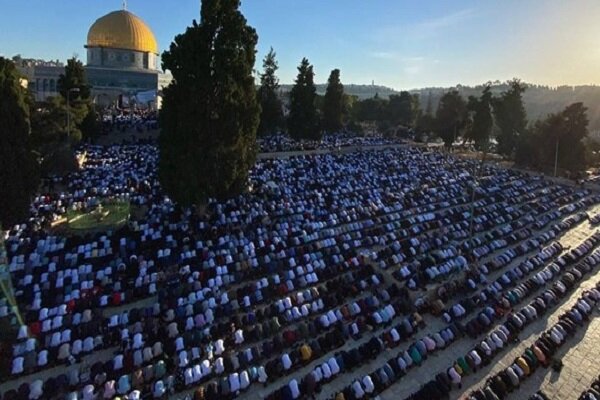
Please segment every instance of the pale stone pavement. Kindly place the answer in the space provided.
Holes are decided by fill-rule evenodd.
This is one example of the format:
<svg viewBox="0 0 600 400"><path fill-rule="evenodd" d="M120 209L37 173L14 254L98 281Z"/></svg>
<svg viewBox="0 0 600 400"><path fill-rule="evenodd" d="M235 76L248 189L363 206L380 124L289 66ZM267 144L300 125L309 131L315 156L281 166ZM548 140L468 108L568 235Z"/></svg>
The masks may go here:
<svg viewBox="0 0 600 400"><path fill-rule="evenodd" d="M513 400L527 399L530 395L541 389L550 399L565 400L577 399L600 373L600 331L600 312L596 311L590 324L579 329L574 337L570 338L557 353L557 357L564 355L562 359L564 366L560 374L550 369L540 368L521 385L520 389L511 393L508 399ZM482 386L486 379L509 365L546 329L556 322L561 314L572 306L582 291L595 285L600 279L600 272L585 276L578 286L558 307L526 327L519 336L521 340L518 346L513 346L496 356L491 364L464 378L462 388L458 390L453 390L450 394L450 399L463 399L473 390ZM450 367L457 358L466 354L476 342L466 336L440 352L429 357L420 368L414 369L380 395L380 399L404 399L430 380L438 373ZM587 220L565 234L559 241L565 246L575 246L595 230ZM373 371L391 356L387 354L363 370L362 368L353 372L349 384L356 377ZM600 206L591 207L590 214L600 211ZM432 333L441 326L437 324L434 329L427 329ZM432 317L428 316L425 320L430 321ZM523 305L527 304L529 297Z"/></svg>

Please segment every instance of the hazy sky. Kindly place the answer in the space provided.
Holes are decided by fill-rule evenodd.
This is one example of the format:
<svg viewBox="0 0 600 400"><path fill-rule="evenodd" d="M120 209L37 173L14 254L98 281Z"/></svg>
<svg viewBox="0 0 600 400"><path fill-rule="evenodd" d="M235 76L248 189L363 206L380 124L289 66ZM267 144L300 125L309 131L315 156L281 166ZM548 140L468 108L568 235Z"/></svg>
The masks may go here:
<svg viewBox="0 0 600 400"><path fill-rule="evenodd" d="M316 82L325 82L332 68L340 68L342 81L348 83L376 83L400 89L461 84L476 84L491 80L505 80L516 76L527 82L552 85L571 84L600 84L600 0L414 0L244 0L241 7L250 24L257 29L259 36L257 66L271 45L276 50L280 66L279 75L283 83L292 83L300 59L305 55L315 67ZM0 55L9 56L19 53L26 57L64 60L76 53L85 61L85 44L88 27L99 17L121 7L121 0L0 0ZM199 14L199 0L128 0L128 9L146 21L155 32L161 51L167 48L175 34L182 32Z"/></svg>

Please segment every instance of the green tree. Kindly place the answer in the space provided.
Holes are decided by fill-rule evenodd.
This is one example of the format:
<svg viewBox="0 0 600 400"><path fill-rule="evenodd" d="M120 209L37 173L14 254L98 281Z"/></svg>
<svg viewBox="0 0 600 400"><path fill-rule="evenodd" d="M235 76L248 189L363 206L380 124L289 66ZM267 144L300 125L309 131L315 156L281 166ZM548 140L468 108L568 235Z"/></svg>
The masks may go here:
<svg viewBox="0 0 600 400"><path fill-rule="evenodd" d="M584 139L588 136L588 128L589 120L587 116L587 108L580 102L567 106L560 114L561 121L552 131L555 135L547 135L548 138L553 138L555 143L559 146L554 145L554 152L550 151L545 152L556 156L556 147L558 147L557 165L559 170L578 171L584 170L586 166ZM552 140L548 140L545 147L551 147ZM546 156L548 158L553 158Z"/></svg>
<svg viewBox="0 0 600 400"><path fill-rule="evenodd" d="M34 148L39 152L41 160L41 171L43 175L57 174L61 175L77 170L77 165L72 147L81 137L81 130L75 123L82 118L81 112L84 108L71 108L70 113L71 127L67 130L67 112L66 101L60 96L46 98L45 102L33 103L30 111L31 129L32 133L31 137ZM83 117L81 124L92 123L97 124L95 115L88 112ZM90 130L97 129L93 127L85 127Z"/></svg>
<svg viewBox="0 0 600 400"><path fill-rule="evenodd" d="M415 111L413 110L414 100L411 94L407 91L403 91L398 95L390 95L387 107L387 118L393 126L400 125L407 127L413 126Z"/></svg>
<svg viewBox="0 0 600 400"><path fill-rule="evenodd" d="M240 0L203 0L200 23L194 22L184 33L176 36L169 49L162 54L162 67L171 71L174 80L164 91L163 103L159 121L161 128L159 143L161 154L159 165L159 178L167 193L182 205L201 204L213 197L221 199L238 194L246 188L249 170L255 162L256 152L256 133L259 121L260 109L257 99L252 73L255 60L255 48L258 38L255 30L249 26L239 9Z"/></svg>
<svg viewBox="0 0 600 400"><path fill-rule="evenodd" d="M67 63L64 74L60 75L57 83L58 91L63 98L67 99L67 93L71 90L69 97L70 102L75 103L79 101L85 101L91 99L91 91L87 81L85 69L81 61L74 57L67 60ZM72 91L74 89L79 92Z"/></svg>
<svg viewBox="0 0 600 400"><path fill-rule="evenodd" d="M484 86L481 96L477 98L473 96L469 96L468 107L469 111L473 113L472 122L466 135L467 139L474 141L477 149L481 150L488 143L493 125L493 121L491 107L492 98L491 87L489 83Z"/></svg>
<svg viewBox="0 0 600 400"><path fill-rule="evenodd" d="M443 95L440 100L436 114L436 132L441 139L443 140L446 147L451 147L460 134L467 120L467 106L464 100L457 90L451 90Z"/></svg>
<svg viewBox="0 0 600 400"><path fill-rule="evenodd" d="M425 112L425 114L433 115L433 105L432 92L430 91L429 90L428 95L427 102Z"/></svg>
<svg viewBox="0 0 600 400"><path fill-rule="evenodd" d="M415 129L420 133L426 133L428 134L432 132L436 129L436 123L435 118L433 114L432 95L431 91L429 91L428 96L426 108L424 112L419 113L415 123Z"/></svg>
<svg viewBox="0 0 600 400"><path fill-rule="evenodd" d="M429 133L433 132L436 128L436 124L435 117L429 113L425 113L420 115L416 123L416 127L415 127L418 132L425 133Z"/></svg>
<svg viewBox="0 0 600 400"><path fill-rule="evenodd" d="M323 111L323 127L326 132L331 133L339 132L343 126L344 104L344 88L340 80L340 69L335 69L331 71L328 81L328 84L324 98Z"/></svg>
<svg viewBox="0 0 600 400"><path fill-rule="evenodd" d="M6 228L27 219L28 215L30 200L35 191L39 181L38 164L34 154L31 149L30 136L29 106L27 102L27 91L21 84L21 77L13 62L0 56L0 187L2 187L2 194L0 198L0 224Z"/></svg>
<svg viewBox="0 0 600 400"><path fill-rule="evenodd" d="M349 122L354 118L354 109L358 101L358 96L354 95L350 95L346 93L344 93L342 101L343 103L343 119Z"/></svg>
<svg viewBox="0 0 600 400"><path fill-rule="evenodd" d="M272 47L269 52L265 57L263 61L263 72L260 77L261 85L257 92L261 107L260 122L258 132L261 135L271 134L281 129L283 122L282 104L277 92L279 88L279 80L276 75L278 68L278 64L275 58L276 54Z"/></svg>
<svg viewBox="0 0 600 400"><path fill-rule="evenodd" d="M87 113L79 125L83 138L92 140L100 135L102 127L101 124L101 114L97 111L95 105L91 104Z"/></svg>
<svg viewBox="0 0 600 400"><path fill-rule="evenodd" d="M306 58L303 58L298 68L298 74L290 93L290 110L288 118L288 129L291 136L296 139L306 139L317 140L321 138L321 133L319 129L319 120L316 105L316 88L314 82L314 76L313 67Z"/></svg>
<svg viewBox="0 0 600 400"><path fill-rule="evenodd" d="M381 99L377 94L373 97L362 100L357 101L353 109L353 113L355 117L358 121L363 121L374 122L381 121L386 119L387 100Z"/></svg>
<svg viewBox="0 0 600 400"><path fill-rule="evenodd" d="M588 125L587 108L581 103L575 103L568 106L560 113L551 114L543 120L535 122L530 135L520 135L516 152L516 162L548 172L553 172L555 161L559 170L582 171L586 166L586 154L584 141L588 134Z"/></svg>
<svg viewBox="0 0 600 400"><path fill-rule="evenodd" d="M538 147L536 142L538 138L537 132L539 132L539 126L542 121L538 121L530 128L521 133L517 139L515 147L515 164L524 167L530 167L539 168L540 163L538 159L539 154Z"/></svg>
<svg viewBox="0 0 600 400"><path fill-rule="evenodd" d="M66 129L67 119L67 115L65 103L59 95L55 97L48 97L44 102L32 102L30 111L30 115L32 136L32 142L36 149L43 155L47 154L56 143L66 142L67 128Z"/></svg>
<svg viewBox="0 0 600 400"><path fill-rule="evenodd" d="M95 137L99 134L99 130L92 121L94 119L99 120L92 103L90 86L88 85L84 66L81 61L73 57L67 61L65 68L65 73L60 75L57 85L64 108L68 108L70 123L68 128L65 132L69 131L69 136L68 140L72 142L77 142L83 138L87 139ZM53 102L52 106L60 106ZM56 125L61 123L55 120ZM52 112L47 115L54 115Z"/></svg>
<svg viewBox="0 0 600 400"><path fill-rule="evenodd" d="M498 146L498 152L505 156L512 156L520 134L524 134L527 124L527 118L522 96L527 87L517 79L508 82L509 88L492 102L494 115L499 131L497 136Z"/></svg>

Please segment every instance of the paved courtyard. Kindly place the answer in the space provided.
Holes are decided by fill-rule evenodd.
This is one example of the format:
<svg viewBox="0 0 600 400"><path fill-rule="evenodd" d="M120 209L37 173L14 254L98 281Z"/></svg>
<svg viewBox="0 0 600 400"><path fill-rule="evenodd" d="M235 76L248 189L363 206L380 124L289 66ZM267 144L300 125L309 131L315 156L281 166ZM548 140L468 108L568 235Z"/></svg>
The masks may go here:
<svg viewBox="0 0 600 400"><path fill-rule="evenodd" d="M596 318L561 347L557 356L563 359L564 367L560 373L547 369L539 369L523 383L519 390L511 393L509 399L525 399L540 389L551 399L576 399L600 373L600 369L594 361L600 359L600 318ZM576 288L540 318L525 327L519 336L519 344L511 345L494 357L491 364L464 378L462 388L453 390L449 395L454 399L466 398L471 391L480 387L486 380L508 365L546 329L555 322L566 309L570 308L584 290L593 286L600 280L600 274L585 275ZM440 372L445 372L457 358L466 354L477 341L466 336L457 339L444 349L432 352L420 367L410 368L404 376L376 397L382 399L405 399ZM387 327L397 325L406 315L398 315L387 324L370 325L359 337L348 339L341 347L332 349L292 369L284 375L253 386L249 390L239 393L237 399L250 399L265 398L293 379L299 381L335 353L344 350L349 351L369 342L374 336L380 336ZM372 359L365 358L359 368L340 373L331 382L324 384L314 399L331 399L354 381L374 372L399 351L407 350L410 340L380 353ZM85 369L98 362L107 362L120 352L114 345L83 357L80 362L67 366L56 366L0 384L0 394L36 379L45 380L72 371ZM581 243L597 230L586 219L570 228L556 238L562 245L565 252ZM102 314L105 318L136 308L148 307L159 301L155 295L120 306L102 309ZM441 317L422 312L426 327L417 331L414 340L439 331L449 325ZM488 282L493 282L502 274L538 252L538 247L533 247L524 254L486 276ZM394 274L394 267L381 268L372 260L366 262L371 263L380 275L382 284L386 286L400 281ZM491 251L478 262L486 263L512 246L518 246L522 241L522 237L517 243ZM189 387L175 394L168 395L168 399L182 399L192 397L196 387ZM435 291L439 283L428 283L425 291L416 290L411 293L412 299ZM590 216L600 212L600 204L586 209L560 214L566 219L580 211L587 211ZM373 293L369 288L355 293L348 300L357 301ZM539 287L522 299L524 305L538 294L544 291L546 287ZM378 244L368 247L361 247L361 253L371 254L384 246ZM450 280L464 280L463 271L443 278ZM447 305L451 305L472 293L453 296ZM550 225L531 231L536 235L551 230ZM292 329L297 326L297 322L290 322L285 329ZM240 284L233 284L229 289L232 294ZM486 231L475 234L479 239ZM600 312L596 311L593 316L600 316ZM262 345L262 339L254 345ZM447 209L456 207L448 204ZM497 320L496 327L503 321ZM552 285L553 279L547 285Z"/></svg>
<svg viewBox="0 0 600 400"><path fill-rule="evenodd" d="M564 365L561 372L555 372L550 368L546 369L540 368L521 385L520 389L511 393L508 398L516 400L525 399L540 389L551 399L563 400L576 399L592 382L600 373L600 317L600 312L596 311L590 324L577 331L557 353L556 357L561 357ZM584 278L579 287L575 290L552 312L528 325L520 335L521 340L518 346L513 346L496 357L491 364L468 376L463 378L462 388L451 392L451 399L466 398L469 392L481 386L486 379L505 368L533 342L541 332L553 324L563 312L571 307L583 291L594 286L600 279L600 272ZM380 395L380 399L404 399L439 372L447 369L458 357L463 355L476 343L466 336L461 341L438 353L434 353L421 368L410 370L407 375ZM565 234L560 240L564 247L577 245L593 232L594 228L586 221ZM439 319L426 316L430 333L438 329L443 325ZM371 372L372 368L366 367L364 371L360 369L355 375ZM381 361L376 360L374 365L381 364L389 355L381 355ZM591 209L591 214L600 211L600 206Z"/></svg>

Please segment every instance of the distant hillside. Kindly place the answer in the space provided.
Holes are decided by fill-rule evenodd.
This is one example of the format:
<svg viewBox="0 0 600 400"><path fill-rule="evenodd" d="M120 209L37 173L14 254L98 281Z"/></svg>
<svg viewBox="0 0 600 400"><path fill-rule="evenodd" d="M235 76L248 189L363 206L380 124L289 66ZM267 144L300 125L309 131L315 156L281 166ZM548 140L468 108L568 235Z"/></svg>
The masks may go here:
<svg viewBox="0 0 600 400"><path fill-rule="evenodd" d="M391 94L400 93L395 90L391 88L383 86L375 85L366 85L348 84L344 84L344 90L347 94L356 96L360 99L364 99L372 97L377 93L380 97L387 98ZM324 95L326 90L327 84L317 84L316 86L318 95ZM280 85L281 90L285 93L290 91L293 85L289 84Z"/></svg>
<svg viewBox="0 0 600 400"><path fill-rule="evenodd" d="M524 100L529 122L533 122L551 113L559 111L568 105L577 102L583 102L588 109L588 116L590 120L590 131L600 136L600 86L570 86L552 87L536 85L529 85L524 94ZM400 91L384 86L368 85L344 84L345 92L350 95L354 95L361 99L373 97L377 93L381 98L386 98L391 94L396 94ZM431 87L410 90L411 93L419 94L422 109L426 109L430 96L431 98L432 109L435 113L439 100L443 94L452 88ZM477 96L481 94L482 86L471 87L459 85L455 87L466 99L469 95ZM492 87L493 94L498 95L509 88L506 84L495 82ZM326 84L317 84L317 94L324 95L326 88ZM292 85L280 85L284 96L291 89Z"/></svg>
<svg viewBox="0 0 600 400"><path fill-rule="evenodd" d="M568 105L577 102L583 102L588 109L588 117L590 121L589 129L592 133L596 133L600 132L600 86L569 86L553 87L534 85L529 85L523 96L529 122L533 122L550 114L561 110ZM436 110L440 97L450 88L424 88L410 91L416 93L420 96L421 107L426 108L430 97L431 97L432 110ZM458 85L456 89L466 98L471 95L476 96L480 95L483 86L470 87ZM493 95L498 95L509 88L506 84L493 84L492 89Z"/></svg>

